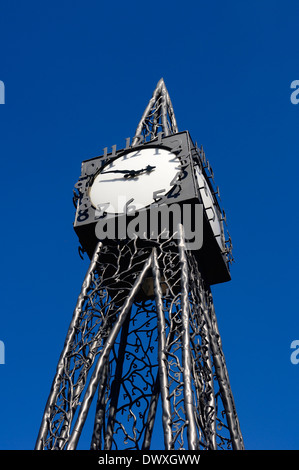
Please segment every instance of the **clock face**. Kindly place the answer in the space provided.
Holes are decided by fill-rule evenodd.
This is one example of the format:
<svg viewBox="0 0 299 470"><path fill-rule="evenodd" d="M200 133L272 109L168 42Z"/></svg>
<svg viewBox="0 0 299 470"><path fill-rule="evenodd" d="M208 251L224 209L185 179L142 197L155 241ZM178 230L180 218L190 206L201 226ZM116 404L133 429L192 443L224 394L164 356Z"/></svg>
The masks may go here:
<svg viewBox="0 0 299 470"><path fill-rule="evenodd" d="M174 181L181 168L179 158L173 153L163 148L154 147L156 148L146 148L139 150L129 152L114 160L103 168L96 176L90 189L89 195L92 205L97 209L106 213L119 214L126 213L132 208L137 211L153 203L155 199L168 193L171 189Z"/></svg>
<svg viewBox="0 0 299 470"><path fill-rule="evenodd" d="M222 227L216 209L214 202L214 199L208 184L206 181L204 176L198 167L196 167L196 177L198 182L200 193L205 210L212 229L215 237L220 247L223 247Z"/></svg>

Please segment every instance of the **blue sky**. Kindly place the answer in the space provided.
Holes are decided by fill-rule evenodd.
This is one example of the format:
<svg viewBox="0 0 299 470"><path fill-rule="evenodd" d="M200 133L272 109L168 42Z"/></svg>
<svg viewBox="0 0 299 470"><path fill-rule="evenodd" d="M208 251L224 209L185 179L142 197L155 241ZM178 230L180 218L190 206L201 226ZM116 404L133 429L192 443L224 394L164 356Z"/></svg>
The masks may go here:
<svg viewBox="0 0 299 470"><path fill-rule="evenodd" d="M298 449L298 388L299 366L290 362L291 342L299 339L298 242L299 106L291 103L291 81L299 79L298 3L271 0L244 2L165 1L143 4L139 2L59 1L46 2L12 0L0 4L0 79L5 83L5 105L0 105L1 211L1 298L0 339L5 345L5 364L0 364L0 449L33 449L56 365L88 263L77 255L78 244L72 225L74 214L72 191L80 172L81 161L101 154L103 147L124 146L125 138L132 135L159 79L163 76L171 98L180 131L189 130L193 139L203 146L214 171L233 242L236 263L232 267L232 281L213 288L216 311L233 392L246 448L251 449Z"/></svg>

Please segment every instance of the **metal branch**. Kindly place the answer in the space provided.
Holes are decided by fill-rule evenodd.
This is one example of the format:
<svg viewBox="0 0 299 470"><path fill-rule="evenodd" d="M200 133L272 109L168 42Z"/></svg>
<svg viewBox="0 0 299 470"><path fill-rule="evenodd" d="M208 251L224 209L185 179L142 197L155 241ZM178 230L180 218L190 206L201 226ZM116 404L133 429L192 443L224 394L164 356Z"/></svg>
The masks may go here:
<svg viewBox="0 0 299 470"><path fill-rule="evenodd" d="M50 417L56 402L63 376L67 374L68 368L67 364L68 362L68 354L71 348L79 323L83 305L86 298L87 292L90 286L102 246L102 242L99 242L96 248L88 269L80 292L66 339L65 344L58 363L57 370L52 386L49 398L46 405L44 414L37 440L35 449L39 450L43 449L49 428ZM67 421L71 421L71 417L67 417ZM70 410L71 413L74 410Z"/></svg>
<svg viewBox="0 0 299 470"><path fill-rule="evenodd" d="M80 437L91 403L102 373L102 371L109 356L110 351L123 324L134 300L135 295L140 287L151 264L151 257L149 257L144 266L141 272L138 276L134 285L131 290L130 294L127 298L106 342L101 352L101 354L94 370L84 397L78 416L77 420L68 443L67 450L72 450L76 449L78 441Z"/></svg>

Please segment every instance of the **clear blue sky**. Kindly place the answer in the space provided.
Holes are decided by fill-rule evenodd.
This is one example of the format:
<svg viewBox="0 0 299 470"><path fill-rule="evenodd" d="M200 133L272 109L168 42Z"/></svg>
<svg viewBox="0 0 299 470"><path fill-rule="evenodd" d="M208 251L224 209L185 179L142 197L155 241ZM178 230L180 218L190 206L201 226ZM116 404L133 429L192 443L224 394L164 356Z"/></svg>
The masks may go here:
<svg viewBox="0 0 299 470"><path fill-rule="evenodd" d="M0 79L5 83L5 104L0 106L1 203L1 300L0 339L5 345L5 364L0 366L0 449L33 449L55 369L88 262L80 259L77 253L78 244L72 225L74 214L72 191L80 172L81 161L101 154L104 147L116 144L121 148L126 138L132 135L159 79L163 76L171 97L180 131L188 129L193 139L203 145L215 173L234 246L235 263L232 268L232 282L213 287L216 310L232 387L246 448L251 449L299 449L298 421L299 417L298 385L299 365L290 363L291 342L299 339L298 236L299 106L291 103L291 82L299 78L299 4L293 1L168 1L145 3L135 1L115 2L54 0L50 2L11 0L0 4Z"/></svg>

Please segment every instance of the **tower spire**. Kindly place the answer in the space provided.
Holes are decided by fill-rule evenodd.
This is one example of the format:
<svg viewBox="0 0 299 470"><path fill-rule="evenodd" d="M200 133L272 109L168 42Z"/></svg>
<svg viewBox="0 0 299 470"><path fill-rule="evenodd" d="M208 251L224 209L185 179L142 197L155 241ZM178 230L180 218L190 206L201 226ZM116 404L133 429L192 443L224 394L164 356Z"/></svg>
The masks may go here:
<svg viewBox="0 0 299 470"><path fill-rule="evenodd" d="M178 132L178 130L173 108L172 103L163 78L161 78L158 83L148 104L137 127L133 141L133 147L142 141L149 141L155 139L160 131L164 137Z"/></svg>

